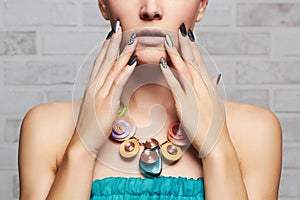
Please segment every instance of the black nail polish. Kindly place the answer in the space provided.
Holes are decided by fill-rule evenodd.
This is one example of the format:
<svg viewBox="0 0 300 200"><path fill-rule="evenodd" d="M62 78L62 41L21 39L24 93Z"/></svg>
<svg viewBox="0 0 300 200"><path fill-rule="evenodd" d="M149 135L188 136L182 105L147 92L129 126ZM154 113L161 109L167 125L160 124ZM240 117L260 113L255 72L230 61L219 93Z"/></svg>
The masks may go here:
<svg viewBox="0 0 300 200"><path fill-rule="evenodd" d="M217 85L218 85L221 79L222 75L223 74L219 74L218 77L217 81Z"/></svg>
<svg viewBox="0 0 300 200"><path fill-rule="evenodd" d="M106 38L106 40L109 40L111 38L113 34L113 30L111 30L108 34Z"/></svg>
<svg viewBox="0 0 300 200"><path fill-rule="evenodd" d="M132 56L128 62L128 65L131 66L137 61L137 56L135 55L133 56Z"/></svg>
<svg viewBox="0 0 300 200"><path fill-rule="evenodd" d="M180 26L180 31L182 36L185 37L186 37L187 33L186 27L184 23L183 22Z"/></svg>
<svg viewBox="0 0 300 200"><path fill-rule="evenodd" d="M189 28L188 32L188 36L191 42L194 42L195 40L195 36L194 38L193 30L192 32Z"/></svg>
<svg viewBox="0 0 300 200"><path fill-rule="evenodd" d="M161 64L163 68L167 68L167 63L165 58L163 57L161 57L160 60L160 64Z"/></svg>

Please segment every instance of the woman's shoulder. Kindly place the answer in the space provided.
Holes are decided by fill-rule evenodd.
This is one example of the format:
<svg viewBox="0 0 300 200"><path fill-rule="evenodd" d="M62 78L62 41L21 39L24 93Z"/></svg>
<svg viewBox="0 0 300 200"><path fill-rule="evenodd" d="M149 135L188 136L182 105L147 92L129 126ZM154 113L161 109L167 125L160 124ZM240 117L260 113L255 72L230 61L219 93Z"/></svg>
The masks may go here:
<svg viewBox="0 0 300 200"><path fill-rule="evenodd" d="M23 120L23 125L27 125L31 127L32 128L48 128L52 130L56 128L62 127L66 127L71 125L74 124L73 109L72 102L53 102L55 103L42 104L35 106L28 111L25 116Z"/></svg>
<svg viewBox="0 0 300 200"><path fill-rule="evenodd" d="M230 101L226 101L225 104L226 111L227 117L227 123L236 128L250 129L254 129L271 128L280 128L280 124L278 119L274 112L268 109L249 104Z"/></svg>
<svg viewBox="0 0 300 200"><path fill-rule="evenodd" d="M243 157L245 162L254 162L254 160L260 157L264 160L268 155L270 159L270 157L282 154L281 153L282 135L281 125L276 115L271 110L253 105L248 104L229 101L225 102L227 118L226 118L228 130L232 139L233 144L237 150L240 161L243 161Z"/></svg>
<svg viewBox="0 0 300 200"><path fill-rule="evenodd" d="M22 123L21 130L20 141L20 145L27 148L22 148L26 151L30 151L33 153L37 151L43 152L47 155L54 158L50 160L57 160L61 157L71 138L75 127L75 123L73 115L73 107L71 102L54 102L56 103L43 104L35 106L28 111L25 116ZM32 148L28 148L29 146Z"/></svg>

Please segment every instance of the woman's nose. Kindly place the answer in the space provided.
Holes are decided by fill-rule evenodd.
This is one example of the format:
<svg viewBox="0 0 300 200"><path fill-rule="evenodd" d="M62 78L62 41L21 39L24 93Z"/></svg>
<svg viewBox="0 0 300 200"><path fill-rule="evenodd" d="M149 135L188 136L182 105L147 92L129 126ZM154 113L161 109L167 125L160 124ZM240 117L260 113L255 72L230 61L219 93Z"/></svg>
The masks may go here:
<svg viewBox="0 0 300 200"><path fill-rule="evenodd" d="M160 0L143 0L142 6L140 12L140 17L141 19L150 21L153 20L158 20L162 19L163 14L162 13L161 7L160 7L159 3L156 2Z"/></svg>

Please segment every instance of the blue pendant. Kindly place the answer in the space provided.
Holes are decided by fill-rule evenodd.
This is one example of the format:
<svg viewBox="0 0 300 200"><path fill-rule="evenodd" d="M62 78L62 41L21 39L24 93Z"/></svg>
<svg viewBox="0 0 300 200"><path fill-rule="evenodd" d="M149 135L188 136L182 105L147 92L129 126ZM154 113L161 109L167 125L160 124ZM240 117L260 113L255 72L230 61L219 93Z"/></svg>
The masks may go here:
<svg viewBox="0 0 300 200"><path fill-rule="evenodd" d="M151 149L147 148L145 148L140 157L139 163L139 167L142 174L146 177L150 178L157 177L161 174L162 168L162 159L158 147L155 147Z"/></svg>

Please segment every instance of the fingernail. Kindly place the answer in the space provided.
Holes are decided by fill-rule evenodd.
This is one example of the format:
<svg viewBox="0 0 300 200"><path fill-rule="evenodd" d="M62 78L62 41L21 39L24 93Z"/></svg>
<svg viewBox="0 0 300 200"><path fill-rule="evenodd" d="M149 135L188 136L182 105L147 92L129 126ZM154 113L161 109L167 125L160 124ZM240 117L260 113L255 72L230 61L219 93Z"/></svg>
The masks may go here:
<svg viewBox="0 0 300 200"><path fill-rule="evenodd" d="M186 37L187 33L186 28L184 23L183 22L180 26L180 31L182 36L185 37Z"/></svg>
<svg viewBox="0 0 300 200"><path fill-rule="evenodd" d="M113 30L111 30L108 34L106 38L106 40L109 40L111 38L113 34Z"/></svg>
<svg viewBox="0 0 300 200"><path fill-rule="evenodd" d="M134 42L136 37L136 33L133 33L130 38L129 43L128 41L128 45L132 45Z"/></svg>
<svg viewBox="0 0 300 200"><path fill-rule="evenodd" d="M161 64L163 68L167 68L167 63L165 58L163 57L161 57L160 60L160 64Z"/></svg>
<svg viewBox="0 0 300 200"><path fill-rule="evenodd" d="M137 56L135 55L133 56L132 56L128 62L128 65L131 66L137 61Z"/></svg>
<svg viewBox="0 0 300 200"><path fill-rule="evenodd" d="M173 47L173 43L171 37L168 35L166 35L166 39L165 37L167 45L172 48Z"/></svg>
<svg viewBox="0 0 300 200"><path fill-rule="evenodd" d="M191 42L194 42L195 40L195 36L194 38L193 30L192 32L189 28L188 32L188 36Z"/></svg>
<svg viewBox="0 0 300 200"><path fill-rule="evenodd" d="M114 30L115 33L118 32L118 31L120 27L120 22L121 21L117 20L115 25Z"/></svg>
<svg viewBox="0 0 300 200"><path fill-rule="evenodd" d="M218 85L221 79L222 75L223 74L219 74L218 77L217 81L217 85Z"/></svg>

